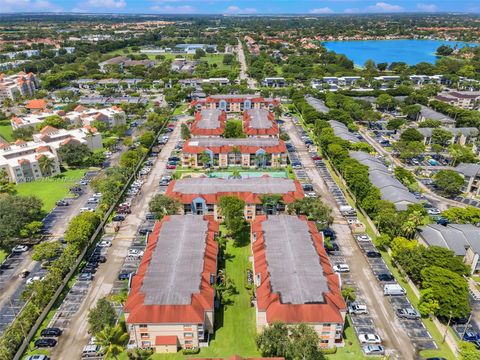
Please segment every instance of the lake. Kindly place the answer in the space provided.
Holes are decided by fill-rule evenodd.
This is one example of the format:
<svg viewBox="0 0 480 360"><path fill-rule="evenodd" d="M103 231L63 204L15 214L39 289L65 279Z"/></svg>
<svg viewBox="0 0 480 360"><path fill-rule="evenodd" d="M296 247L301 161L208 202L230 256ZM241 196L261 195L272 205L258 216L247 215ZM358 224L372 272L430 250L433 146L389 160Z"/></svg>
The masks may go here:
<svg viewBox="0 0 480 360"><path fill-rule="evenodd" d="M435 55L436 49L441 45L446 45L462 47L467 45L474 46L479 44L449 41L433 40L413 40L404 39L400 40L375 40L353 41L332 41L323 43L326 48L339 54L344 54L358 66L363 66L368 59L372 59L377 63L388 62L386 63L399 62L403 62L412 65L422 62L434 63L439 57Z"/></svg>

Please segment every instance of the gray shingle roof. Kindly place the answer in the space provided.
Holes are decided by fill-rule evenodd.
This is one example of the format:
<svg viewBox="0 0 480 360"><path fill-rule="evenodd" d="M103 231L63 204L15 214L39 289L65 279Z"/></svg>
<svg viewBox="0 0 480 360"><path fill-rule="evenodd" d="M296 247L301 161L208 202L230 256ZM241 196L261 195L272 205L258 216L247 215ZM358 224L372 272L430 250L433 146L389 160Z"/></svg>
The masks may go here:
<svg viewBox="0 0 480 360"><path fill-rule="evenodd" d="M300 220L297 216L284 215L268 216L268 219L262 222L262 229L264 233L267 264L272 291L280 294L282 303L300 304L324 302L323 294L329 291L327 281L310 233L307 222Z"/></svg>
<svg viewBox="0 0 480 360"><path fill-rule="evenodd" d="M477 176L478 173L479 175L480 169L480 164L465 163L461 163L455 168L455 172L456 171L464 175L464 176L471 177Z"/></svg>
<svg viewBox="0 0 480 360"><path fill-rule="evenodd" d="M201 118L197 123L198 128L205 129L216 129L220 127L220 124L219 117L223 111L219 109L207 109L201 111Z"/></svg>
<svg viewBox="0 0 480 360"><path fill-rule="evenodd" d="M329 120L331 121L328 121L334 132L335 136L337 136L344 140L350 141L351 142L356 143L360 141L355 135L348 130L348 129L344 124L334 120Z"/></svg>
<svg viewBox="0 0 480 360"><path fill-rule="evenodd" d="M270 112L264 109L251 109L246 111L251 117L251 121L250 119L249 125L251 128L260 129L268 129L272 127L273 126L273 122L272 121L268 119L268 113Z"/></svg>
<svg viewBox="0 0 480 360"><path fill-rule="evenodd" d="M480 228L477 227L471 224L448 224L446 227L438 224L431 224L429 225L420 227L418 230L419 235L429 246L438 246L450 249L458 256L464 256L466 253L466 248L471 247L474 252L478 254L480 253Z"/></svg>

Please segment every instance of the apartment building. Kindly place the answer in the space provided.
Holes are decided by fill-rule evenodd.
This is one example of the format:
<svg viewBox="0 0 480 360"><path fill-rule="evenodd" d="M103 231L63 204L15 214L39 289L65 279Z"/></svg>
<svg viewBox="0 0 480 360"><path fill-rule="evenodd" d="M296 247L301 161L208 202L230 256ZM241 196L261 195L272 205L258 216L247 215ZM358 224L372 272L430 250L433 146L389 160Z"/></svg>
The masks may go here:
<svg viewBox="0 0 480 360"><path fill-rule="evenodd" d="M48 116L56 115L61 117L68 125L81 126L91 126L96 122L102 122L109 128L121 125L126 125L126 114L120 107L114 106L109 108L99 109L88 108L81 105L79 105L71 112L65 114L63 111L54 111L46 109L40 112L34 112L29 114L16 116L11 119L11 124L14 129L25 127L34 127L43 123Z"/></svg>
<svg viewBox="0 0 480 360"><path fill-rule="evenodd" d="M209 217L193 215L170 215L156 223L152 232L149 236L146 250L136 274L131 279L130 289L124 308L125 320L130 338L128 348L152 348L159 353L176 353L179 348L194 349L207 344L210 336L214 331L214 305L215 291L213 287L216 281L218 248L215 237L218 232L218 224Z"/></svg>
<svg viewBox="0 0 480 360"><path fill-rule="evenodd" d="M108 66L115 65L119 67L122 72L125 68L133 66L142 66L146 68L150 68L154 66L154 61L146 59L144 60L132 60L129 58L122 56L119 56L112 58L103 62L99 63L99 67L101 72L108 72Z"/></svg>
<svg viewBox="0 0 480 360"><path fill-rule="evenodd" d="M445 127L440 129L447 131L451 133L451 139L449 140L450 144L459 144L463 146L470 144L474 145L475 151L476 147L475 144L478 137L479 131L478 129L473 127L461 128L447 128ZM424 143L426 146L431 145L432 139L432 135L435 129L436 128L419 128L417 129L424 137Z"/></svg>
<svg viewBox="0 0 480 360"><path fill-rule="evenodd" d="M330 120L328 121L332 129L333 129L334 135L342 139L353 143L357 143L360 142L360 139L356 137L354 133L350 132L346 125L342 123L335 120Z"/></svg>
<svg viewBox="0 0 480 360"><path fill-rule="evenodd" d="M461 163L456 166L454 170L459 173L464 177L464 185L462 188L462 192L470 196L475 197L480 195L480 164L466 163Z"/></svg>
<svg viewBox="0 0 480 360"><path fill-rule="evenodd" d="M194 87L196 88L200 87L205 84L217 84L222 86L226 86L230 84L230 82L228 78L211 78L205 79L193 78L191 79L182 79L178 81L182 88L190 87Z"/></svg>
<svg viewBox="0 0 480 360"><path fill-rule="evenodd" d="M271 111L267 109L263 108L255 108L253 109L249 109L244 111L243 116L243 128L244 132L247 136L266 137L277 137L279 134L279 128L277 123L275 120L275 114Z"/></svg>
<svg viewBox="0 0 480 360"><path fill-rule="evenodd" d="M287 81L282 77L266 77L262 82L262 86L275 88L279 88L286 87L287 85Z"/></svg>
<svg viewBox="0 0 480 360"><path fill-rule="evenodd" d="M244 110L255 109L272 109L280 105L280 99L265 98L259 95L227 94L225 95L212 95L202 99L193 100L190 105L198 111L205 109L220 109L229 112L243 112Z"/></svg>
<svg viewBox="0 0 480 360"><path fill-rule="evenodd" d="M33 135L33 141L39 143L44 143L56 149L71 142L76 142L84 144L92 151L103 148L101 135L95 128L88 126L71 130L57 129L51 126L46 126L38 133Z"/></svg>
<svg viewBox="0 0 480 360"><path fill-rule="evenodd" d="M31 73L27 74L23 72L20 72L14 75L10 75L0 74L0 102L7 99L14 100L18 97L23 96L31 96L34 94L35 90L39 88L40 84L35 74Z"/></svg>
<svg viewBox="0 0 480 360"><path fill-rule="evenodd" d="M468 109L472 110L480 108L480 92L476 91L452 91L438 94L435 99L464 109Z"/></svg>
<svg viewBox="0 0 480 360"><path fill-rule="evenodd" d="M171 181L166 191L166 195L180 201L183 205L183 214L213 215L215 220L222 220L217 204L222 196L236 196L244 200L246 203L244 215L247 220L253 220L255 216L267 213L272 214L284 212L288 204L298 199L304 198L304 193L301 184L296 180L281 178L274 178L267 175L261 177L238 179L208 178L207 177L185 178ZM262 204L262 197L275 194L281 195L281 201L276 205Z"/></svg>
<svg viewBox="0 0 480 360"><path fill-rule="evenodd" d="M201 137L208 136L221 136L224 132L227 118L227 114L224 110L216 109L203 109L196 112L194 120L190 127L190 131L193 136L197 136Z"/></svg>
<svg viewBox="0 0 480 360"><path fill-rule="evenodd" d="M256 319L257 331L261 332L263 328L275 322L282 322L288 324L306 323L312 326L320 338L320 346L327 348L344 345L343 331L347 309L341 293L339 276L333 270L323 245L323 236L318 231L314 222L308 221L304 215L300 217L289 215L263 215L257 217L251 226L251 243L253 255L253 264L256 301Z"/></svg>
<svg viewBox="0 0 480 360"><path fill-rule="evenodd" d="M252 168L257 167L264 168L268 167L273 168L285 167L287 164L287 151L284 141L277 138L254 137L233 139L229 138L215 138L192 138L184 143L182 151L182 166L198 168L204 167L227 168L230 166L240 166L244 168Z"/></svg>

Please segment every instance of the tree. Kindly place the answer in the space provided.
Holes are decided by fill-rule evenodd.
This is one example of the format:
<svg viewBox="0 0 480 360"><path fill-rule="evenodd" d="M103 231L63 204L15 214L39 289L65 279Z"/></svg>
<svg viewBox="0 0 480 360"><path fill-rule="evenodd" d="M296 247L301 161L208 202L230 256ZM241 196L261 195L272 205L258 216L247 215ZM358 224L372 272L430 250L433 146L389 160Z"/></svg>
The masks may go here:
<svg viewBox="0 0 480 360"><path fill-rule="evenodd" d="M65 238L66 242L75 246L79 249L86 245L95 231L95 230L100 223L100 218L95 213L91 212L84 212L74 217L70 222L65 233Z"/></svg>
<svg viewBox="0 0 480 360"><path fill-rule="evenodd" d="M400 140L402 140L408 142L423 142L424 138L424 137L417 129L411 128L407 128L400 136Z"/></svg>
<svg viewBox="0 0 480 360"><path fill-rule="evenodd" d="M43 227L43 223L40 221L32 221L24 226L20 231L20 237L27 238L32 237L38 235Z"/></svg>
<svg viewBox="0 0 480 360"><path fill-rule="evenodd" d="M452 158L452 165L455 166L459 164L460 163L475 163L477 160L477 158L473 151L471 146L463 146L459 144L451 144L448 148L448 152L449 152Z"/></svg>
<svg viewBox="0 0 480 360"><path fill-rule="evenodd" d="M144 157L148 150L141 146L139 146L139 147L135 149L129 150L123 153L120 160L120 165L130 171L133 171L142 158Z"/></svg>
<svg viewBox="0 0 480 360"><path fill-rule="evenodd" d="M324 203L319 197L306 197L304 198L295 200L295 201L288 205L288 212L292 214L301 215L306 215L309 220L313 220L325 227L333 223L332 210L329 206Z"/></svg>
<svg viewBox="0 0 480 360"><path fill-rule="evenodd" d="M405 123L405 120L398 118L394 118L396 119L389 120L387 124L387 129L390 130L396 130L400 129Z"/></svg>
<svg viewBox="0 0 480 360"><path fill-rule="evenodd" d="M62 146L58 149L58 154L61 160L70 166L82 166L86 160L91 154L91 152L87 145L80 143L76 141L71 141L66 144Z"/></svg>
<svg viewBox="0 0 480 360"><path fill-rule="evenodd" d="M186 124L182 123L181 128L181 136L183 140L186 140L191 138L191 135L189 127Z"/></svg>
<svg viewBox="0 0 480 360"><path fill-rule="evenodd" d="M241 138L245 137L243 130L242 122L238 120L230 120L226 122L226 124L223 136L226 138Z"/></svg>
<svg viewBox="0 0 480 360"><path fill-rule="evenodd" d="M454 50L449 46L447 45L442 45L438 47L436 51L436 54L442 56L448 56L452 54Z"/></svg>
<svg viewBox="0 0 480 360"><path fill-rule="evenodd" d="M407 141L401 140L394 144L394 148L400 153L400 157L403 159L410 159L420 155L424 152L425 148L424 143L420 141Z"/></svg>
<svg viewBox="0 0 480 360"><path fill-rule="evenodd" d="M480 223L480 209L472 206L468 206L464 208L456 207L450 208L442 212L442 216L448 220L453 223L466 224L471 224L476 225Z"/></svg>
<svg viewBox="0 0 480 360"><path fill-rule="evenodd" d="M356 297L356 291L354 288L347 286L343 286L342 289L342 295L344 299L348 302L352 302L355 301Z"/></svg>
<svg viewBox="0 0 480 360"><path fill-rule="evenodd" d="M113 357L114 359L118 359L118 355L124 352L124 347L128 341L129 337L128 333L125 332L119 324L115 326L109 326L103 329L103 330L96 334L96 344L101 346L103 350L105 358Z"/></svg>
<svg viewBox="0 0 480 360"><path fill-rule="evenodd" d="M256 341L257 347L262 356L269 357L286 357L290 342L289 337L289 329L286 324L277 322L274 323L264 328L262 332L257 336Z"/></svg>
<svg viewBox="0 0 480 360"><path fill-rule="evenodd" d="M194 59L199 59L206 56L206 54L204 50L202 49L196 49L194 57Z"/></svg>
<svg viewBox="0 0 480 360"><path fill-rule="evenodd" d="M437 266L425 267L421 272L422 284L422 289L431 289L430 300L436 300L439 306L434 315L444 318L451 316L455 318L462 318L466 316L470 313L468 286L466 280L461 276L447 269L446 269Z"/></svg>
<svg viewBox="0 0 480 360"><path fill-rule="evenodd" d="M460 360L478 360L480 357L480 350L477 349L474 343L464 341L460 341L459 343L460 353Z"/></svg>
<svg viewBox="0 0 480 360"><path fill-rule="evenodd" d="M149 204L149 208L150 212L154 213L157 219L162 219L166 215L173 215L178 214L182 206L182 204L176 199L166 196L162 194L156 194L151 200Z"/></svg>
<svg viewBox="0 0 480 360"><path fill-rule="evenodd" d="M2 169L1 171L0 169L0 194L10 194L12 195L16 193L15 183L11 182L6 170Z"/></svg>
<svg viewBox="0 0 480 360"><path fill-rule="evenodd" d="M225 65L232 65L232 64L234 60L235 59L233 54L225 54L223 57L222 63Z"/></svg>
<svg viewBox="0 0 480 360"><path fill-rule="evenodd" d="M134 349L130 349L127 351L127 355L129 360L149 360L153 354L153 349L148 349L136 348Z"/></svg>
<svg viewBox="0 0 480 360"><path fill-rule="evenodd" d="M441 146L445 147L449 144L452 139L452 133L447 130L440 128L436 128L432 130L431 143L433 144L437 144Z"/></svg>
<svg viewBox="0 0 480 360"><path fill-rule="evenodd" d="M442 125L441 121L437 120L429 119L428 118L423 121L418 123L418 127L421 128L438 128Z"/></svg>
<svg viewBox="0 0 480 360"><path fill-rule="evenodd" d="M461 190L464 184L464 179L460 174L453 170L441 170L436 174L435 174L433 179L434 183L442 193L444 193L446 196L453 197L461 193Z"/></svg>
<svg viewBox="0 0 480 360"><path fill-rule="evenodd" d="M138 140L145 148L149 148L153 143L155 140L155 134L151 131L147 131L141 135L138 139Z"/></svg>
<svg viewBox="0 0 480 360"><path fill-rule="evenodd" d="M420 312L422 316L427 317L433 316L439 309L440 306L437 299L436 300L434 292L432 288L426 288L428 289L421 290L421 296L418 307L419 311Z"/></svg>
<svg viewBox="0 0 480 360"><path fill-rule="evenodd" d="M245 228L246 223L244 217L244 211L246 206L245 201L235 196L221 196L219 203L219 210L224 220L224 223L229 232L236 238Z"/></svg>
<svg viewBox="0 0 480 360"><path fill-rule="evenodd" d="M199 159L201 163L204 166L208 165L212 165L212 159L211 155L207 151L203 151L200 155Z"/></svg>
<svg viewBox="0 0 480 360"><path fill-rule="evenodd" d="M395 109L396 105L396 100L391 95L385 94L380 94L376 100L376 105L378 109L383 110L391 110Z"/></svg>
<svg viewBox="0 0 480 360"><path fill-rule="evenodd" d="M55 163L53 159L50 158L45 155L42 155L39 159L38 161L40 169L41 172L43 176L50 176L52 173L52 167L53 169Z"/></svg>
<svg viewBox="0 0 480 360"><path fill-rule="evenodd" d="M22 196L7 194L0 194L0 241L19 236L22 229L28 224L34 221L39 221L43 218L42 207L42 201L36 197L32 196Z"/></svg>
<svg viewBox="0 0 480 360"><path fill-rule="evenodd" d="M36 261L48 260L54 258L61 251L62 247L59 241L48 241L50 242L45 242L38 244L33 247L33 250L32 259Z"/></svg>
<svg viewBox="0 0 480 360"><path fill-rule="evenodd" d="M88 323L89 331L95 336L107 327L114 326L116 321L116 313L114 308L112 304L104 297L99 299L95 307L91 308L88 313Z"/></svg>
<svg viewBox="0 0 480 360"><path fill-rule="evenodd" d="M58 129L63 129L67 128L68 123L61 117L58 115L52 115L47 117L46 117L39 127L40 129L45 127L46 126L51 126Z"/></svg>
<svg viewBox="0 0 480 360"><path fill-rule="evenodd" d="M410 213L402 224L401 227L403 234L407 239L411 239L415 233L417 228L417 227L421 225L423 220L423 217L421 213L417 211L414 211Z"/></svg>

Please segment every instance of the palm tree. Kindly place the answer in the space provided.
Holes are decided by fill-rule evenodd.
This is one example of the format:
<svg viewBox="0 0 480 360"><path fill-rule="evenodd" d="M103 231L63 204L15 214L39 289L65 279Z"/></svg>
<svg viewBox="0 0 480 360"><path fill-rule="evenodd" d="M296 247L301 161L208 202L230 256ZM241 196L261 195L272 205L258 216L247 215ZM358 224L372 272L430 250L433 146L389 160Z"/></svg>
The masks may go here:
<svg viewBox="0 0 480 360"><path fill-rule="evenodd" d="M42 155L39 159L38 161L41 172L43 176L50 176L52 173L52 169L54 164L54 160L50 158L45 155Z"/></svg>
<svg viewBox="0 0 480 360"><path fill-rule="evenodd" d="M143 349L137 348L128 351L127 354L129 360L146 360L150 359L153 353L153 350L149 349Z"/></svg>
<svg viewBox="0 0 480 360"><path fill-rule="evenodd" d="M238 147L237 146L233 146L232 151L232 152L234 155L234 165L237 165L239 162L240 164L241 158L239 159L238 157L241 153Z"/></svg>
<svg viewBox="0 0 480 360"><path fill-rule="evenodd" d="M101 346L104 351L105 359L111 356L117 360L119 355L124 351L124 347L128 341L129 337L128 333L125 332L120 325L117 325L112 327L108 326L106 327L96 335L96 343Z"/></svg>
<svg viewBox="0 0 480 360"><path fill-rule="evenodd" d="M406 220L402 225L401 228L406 238L411 239L415 233L417 227L421 225L423 221L423 217L421 213L418 211L413 211L413 212L409 214Z"/></svg>

